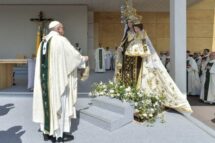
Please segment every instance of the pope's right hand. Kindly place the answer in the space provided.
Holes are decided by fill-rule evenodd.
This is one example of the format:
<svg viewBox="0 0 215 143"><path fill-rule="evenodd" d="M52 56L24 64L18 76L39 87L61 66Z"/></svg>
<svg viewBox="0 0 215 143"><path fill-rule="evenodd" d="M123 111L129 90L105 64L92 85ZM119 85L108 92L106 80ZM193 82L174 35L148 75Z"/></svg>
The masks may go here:
<svg viewBox="0 0 215 143"><path fill-rule="evenodd" d="M89 60L89 57L87 56L82 56L85 62Z"/></svg>

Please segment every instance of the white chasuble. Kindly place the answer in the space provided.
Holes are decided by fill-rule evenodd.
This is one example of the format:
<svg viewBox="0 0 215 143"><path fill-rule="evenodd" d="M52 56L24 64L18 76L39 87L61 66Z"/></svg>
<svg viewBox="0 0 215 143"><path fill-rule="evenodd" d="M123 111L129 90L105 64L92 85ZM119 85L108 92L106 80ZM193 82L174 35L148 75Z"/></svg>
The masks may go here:
<svg viewBox="0 0 215 143"><path fill-rule="evenodd" d="M95 68L95 72L105 72L105 52L104 48L97 48L95 52L95 59L96 63Z"/></svg>
<svg viewBox="0 0 215 143"><path fill-rule="evenodd" d="M203 75L203 80L202 84L201 93L200 99L207 102L211 103L215 103L215 60L211 60L207 65L205 71L204 70L202 77Z"/></svg>
<svg viewBox="0 0 215 143"><path fill-rule="evenodd" d="M187 91L188 95L200 95L201 86L199 74L198 66L196 62L192 57L188 57L187 60Z"/></svg>
<svg viewBox="0 0 215 143"><path fill-rule="evenodd" d="M110 70L111 68L111 63L112 55L111 51L105 51L105 68L106 70Z"/></svg>
<svg viewBox="0 0 215 143"><path fill-rule="evenodd" d="M44 101L44 93L42 89L43 86L41 80L41 72L42 74L41 67L41 63L42 59L41 54L41 49L45 54L45 49L41 48L42 44L40 44L37 55L35 73L35 77L33 99L33 121L40 124L41 129L43 133L51 135L55 137L62 137L63 132L70 132L70 122L71 118L76 118L76 114L75 105L77 98L77 68L82 61L82 57L79 52L75 49L65 37L59 35L57 32L51 31L45 38L46 41L49 41L51 37L51 39L48 51L48 81L49 115L49 130L47 131L44 126L46 121L44 113L46 113Z"/></svg>

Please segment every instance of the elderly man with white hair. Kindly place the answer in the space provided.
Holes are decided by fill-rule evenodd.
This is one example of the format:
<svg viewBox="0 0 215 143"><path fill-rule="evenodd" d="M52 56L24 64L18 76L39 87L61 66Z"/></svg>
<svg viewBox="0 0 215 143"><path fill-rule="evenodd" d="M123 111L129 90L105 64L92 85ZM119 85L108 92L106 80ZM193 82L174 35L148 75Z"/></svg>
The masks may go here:
<svg viewBox="0 0 215 143"><path fill-rule="evenodd" d="M50 33L46 36L43 39L38 50L36 62L35 77L35 84L33 96L33 121L40 124L40 129L43 133L45 140L51 139L55 139L59 142L63 142L65 136L64 132L70 132L71 118L76 118L76 111L74 106L76 102L77 96L77 69L81 62L89 60L87 56L82 56L70 43L64 36L64 31L62 23L56 21L52 21L49 25ZM69 136L72 137L72 135Z"/></svg>
<svg viewBox="0 0 215 143"><path fill-rule="evenodd" d="M211 103L215 103L215 52L211 52L213 53L210 53L209 57L210 59L206 66L204 71L203 72L203 79L201 93L200 99L204 101L205 102Z"/></svg>

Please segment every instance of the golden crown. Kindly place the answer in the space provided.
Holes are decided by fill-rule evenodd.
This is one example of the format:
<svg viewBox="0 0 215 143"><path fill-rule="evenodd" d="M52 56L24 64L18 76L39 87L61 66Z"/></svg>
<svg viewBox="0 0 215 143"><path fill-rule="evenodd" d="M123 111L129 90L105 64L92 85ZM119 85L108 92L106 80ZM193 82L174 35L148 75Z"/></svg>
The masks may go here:
<svg viewBox="0 0 215 143"><path fill-rule="evenodd" d="M130 4L129 6L128 0L125 0L125 2L121 7L121 22L123 23L127 23L128 20L131 20L134 24L138 24L141 23L142 18L141 16L137 14L135 7L134 9Z"/></svg>

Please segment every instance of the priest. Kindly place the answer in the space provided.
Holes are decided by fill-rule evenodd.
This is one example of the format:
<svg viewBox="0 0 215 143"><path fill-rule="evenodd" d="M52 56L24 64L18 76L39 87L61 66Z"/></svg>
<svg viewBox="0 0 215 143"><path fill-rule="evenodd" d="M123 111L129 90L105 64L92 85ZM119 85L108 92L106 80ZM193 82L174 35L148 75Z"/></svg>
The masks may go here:
<svg viewBox="0 0 215 143"><path fill-rule="evenodd" d="M201 94L200 99L206 102L211 103L215 103L215 52L210 53L210 57L209 55L210 60L207 64L207 65L203 73L203 80Z"/></svg>
<svg viewBox="0 0 215 143"><path fill-rule="evenodd" d="M105 49L103 48L101 43L99 43L99 48L96 49L95 54L95 62L96 60L95 64L96 62L95 68L95 72L105 72L106 71L105 68Z"/></svg>
<svg viewBox="0 0 215 143"><path fill-rule="evenodd" d="M106 47L105 56L105 66L106 70L110 70L111 69L111 65L112 53L109 49L109 47Z"/></svg>
<svg viewBox="0 0 215 143"><path fill-rule="evenodd" d="M187 51L187 91L188 95L198 95L199 97L200 93L201 86L200 82L199 73L198 66L196 62L190 55L190 51Z"/></svg>
<svg viewBox="0 0 215 143"><path fill-rule="evenodd" d="M64 31L63 26L60 22L56 21L52 21L49 25L50 33L46 36L43 39L38 50L36 62L35 75L35 80L33 98L33 121L40 124L40 129L43 133L45 140L50 139L55 139L60 140L59 142L63 141L65 136L64 132L70 132L71 118L76 118L76 114L75 105L77 98L77 68L81 62L89 60L87 56L81 56L80 54L70 43L64 36Z"/></svg>
<svg viewBox="0 0 215 143"><path fill-rule="evenodd" d="M208 49L204 49L203 52L203 54L200 66L200 70L199 74L202 82L203 78L202 80L203 76L202 78L202 73L204 72L205 68L206 67L208 62L209 62L210 58L209 59L210 50Z"/></svg>

